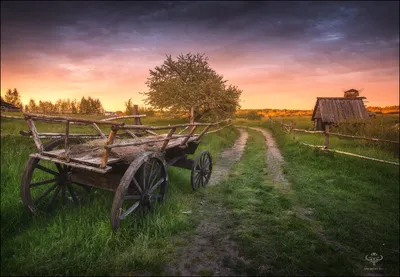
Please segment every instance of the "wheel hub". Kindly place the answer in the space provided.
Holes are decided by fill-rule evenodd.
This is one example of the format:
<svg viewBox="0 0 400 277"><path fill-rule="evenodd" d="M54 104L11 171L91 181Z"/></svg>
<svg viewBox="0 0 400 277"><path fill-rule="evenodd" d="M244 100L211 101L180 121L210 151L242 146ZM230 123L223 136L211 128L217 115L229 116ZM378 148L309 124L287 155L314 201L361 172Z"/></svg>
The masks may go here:
<svg viewBox="0 0 400 277"><path fill-rule="evenodd" d="M58 180L57 181L58 185L64 186L71 185L72 183L72 172L70 170L66 169L62 170L58 176Z"/></svg>
<svg viewBox="0 0 400 277"><path fill-rule="evenodd" d="M142 196L141 200L141 204L144 206L148 207L150 210L152 205L151 200L151 195L150 195L147 193L146 193Z"/></svg>

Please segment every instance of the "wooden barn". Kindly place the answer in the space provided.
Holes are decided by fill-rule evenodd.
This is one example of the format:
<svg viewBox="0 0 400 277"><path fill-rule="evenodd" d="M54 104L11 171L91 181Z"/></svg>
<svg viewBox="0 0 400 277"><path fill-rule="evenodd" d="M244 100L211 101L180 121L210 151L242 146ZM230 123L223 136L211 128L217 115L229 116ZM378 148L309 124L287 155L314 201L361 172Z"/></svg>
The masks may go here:
<svg viewBox="0 0 400 277"><path fill-rule="evenodd" d="M314 121L314 130L324 130L326 124L336 124L348 121L349 120L361 120L370 118L370 117L363 102L364 97L317 97L317 99L312 116L312 120Z"/></svg>
<svg viewBox="0 0 400 277"><path fill-rule="evenodd" d="M0 106L2 111L13 112L21 112L21 108L19 108L15 106L14 105L9 103L2 100L1 99L1 104Z"/></svg>

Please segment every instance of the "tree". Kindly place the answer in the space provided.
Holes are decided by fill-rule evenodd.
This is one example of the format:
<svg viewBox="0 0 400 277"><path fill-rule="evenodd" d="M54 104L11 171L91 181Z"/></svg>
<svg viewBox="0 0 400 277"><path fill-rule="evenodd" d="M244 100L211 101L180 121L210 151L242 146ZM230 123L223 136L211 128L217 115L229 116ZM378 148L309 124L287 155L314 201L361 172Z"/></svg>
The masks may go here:
<svg viewBox="0 0 400 277"><path fill-rule="evenodd" d="M131 98L126 102L125 103L125 115L134 115L134 106L131 100Z"/></svg>
<svg viewBox="0 0 400 277"><path fill-rule="evenodd" d="M5 102L7 102L14 105L15 106L21 108L23 107L20 97L20 95L16 88L14 88L11 92L11 89L8 89L5 95Z"/></svg>
<svg viewBox="0 0 400 277"><path fill-rule="evenodd" d="M78 113L79 105L79 104L75 98L72 102L71 100L71 111L73 114L77 114Z"/></svg>
<svg viewBox="0 0 400 277"><path fill-rule="evenodd" d="M239 98L242 91L235 86L227 85L222 75L217 74L208 64L208 58L201 54L193 54L189 53L185 55L180 54L175 61L169 54L161 66L156 66L154 70L150 70L150 74L146 83L150 91L140 93L146 96L145 103L157 109L168 109L172 112L177 113L189 113L192 106L195 112L195 121L205 116L222 119L233 114L239 106Z"/></svg>
<svg viewBox="0 0 400 277"><path fill-rule="evenodd" d="M38 110L38 108L35 102L35 100L31 99L30 100L28 104L28 110L31 112L37 112Z"/></svg>

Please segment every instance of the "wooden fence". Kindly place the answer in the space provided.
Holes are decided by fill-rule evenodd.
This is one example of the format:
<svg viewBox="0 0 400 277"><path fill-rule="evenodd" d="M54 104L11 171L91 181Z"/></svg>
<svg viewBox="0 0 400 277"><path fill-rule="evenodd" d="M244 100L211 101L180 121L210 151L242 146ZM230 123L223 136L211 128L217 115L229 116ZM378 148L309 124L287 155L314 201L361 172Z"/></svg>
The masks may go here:
<svg viewBox="0 0 400 277"><path fill-rule="evenodd" d="M384 139L355 136L329 132L329 125L326 123L324 131L313 131L301 129L296 128L296 123L292 121L290 124L285 124L283 120L280 122L274 121L269 117L270 123L271 128L273 124L280 124L282 130L290 134L293 134L293 139L296 140L296 133L300 132L301 133L307 133L317 135L323 135L325 138L324 145L313 145L304 143L300 143L310 147L317 148L322 150L346 155L379 162L396 165L399 166L400 164L397 162L388 161L364 156L352 153L331 149L329 148L329 144L330 136L342 137L343 138L363 140L390 143L396 144L400 144L400 142L391 140Z"/></svg>

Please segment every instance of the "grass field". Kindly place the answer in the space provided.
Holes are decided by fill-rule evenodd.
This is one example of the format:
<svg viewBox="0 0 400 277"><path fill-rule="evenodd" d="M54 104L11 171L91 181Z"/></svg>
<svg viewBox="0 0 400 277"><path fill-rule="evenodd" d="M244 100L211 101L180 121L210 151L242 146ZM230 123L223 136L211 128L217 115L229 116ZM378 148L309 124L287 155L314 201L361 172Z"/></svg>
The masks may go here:
<svg viewBox="0 0 400 277"><path fill-rule="evenodd" d="M111 232L109 216L114 193L101 190L94 190L93 202L81 206L60 208L48 216L32 217L24 210L19 193L19 188L21 173L30 153L35 152L33 141L25 137L5 135L1 137L1 262L1 275L100 275L145 272L159 274L168 257L168 253L174 249L168 239L172 235L193 228L193 221L181 212L188 210L198 193L193 193L190 184L190 170L169 168L170 183L166 201L157 207L148 215L132 217L118 233ZM223 133L216 133L205 136L197 151L206 149L216 156L223 148L231 146L238 134L235 128L225 128ZM15 133L21 129L27 130L23 121L14 125L12 123L2 124L5 132ZM158 122L159 125L173 122ZM6 130L10 125L12 130ZM55 127L49 127L54 132Z"/></svg>
<svg viewBox="0 0 400 277"><path fill-rule="evenodd" d="M236 120L235 124L261 127L272 130L286 161L284 172L291 185L291 192L284 193L277 189L266 173L265 144L262 134L248 129L250 137L242 159L235 166L228 178L218 185L193 193L189 181L189 170L169 168L170 185L166 202L157 206L149 215L131 217L117 234L111 231L109 217L113 196L111 192L96 190L92 202L79 206L61 208L46 216L31 218L23 208L19 193L20 176L29 153L36 151L30 138L6 135L28 129L23 121L2 120L1 161L1 275L115 275L122 274L137 275L149 273L154 275L163 274L163 267L175 251L176 241L183 233L192 235L200 216L196 211L199 200L205 199L211 203L210 209L220 204L227 211L220 217L227 222L226 231L232 234L248 264L226 261L226 265L238 272L250 275L369 275L372 264L365 260L365 256L374 252L383 255L383 259L378 265L384 270L380 274L390 276L399 274L399 168L395 166L329 153L323 153L301 145L301 141L318 144L317 137L299 136L297 140L293 140L292 135L282 132L279 125L270 126L267 120L258 121ZM207 149L216 157L225 147L231 146L239 134L233 127L205 136L198 150ZM395 160L397 155L389 148L378 146L372 151L370 145L365 145L353 140L332 140L332 148L348 146L348 152L359 153ZM146 117L142 123L162 125L180 122ZM307 129L310 125L309 118L293 117L298 123L297 127ZM48 129L43 125L43 131L64 131L63 126L52 126ZM399 118L382 118L389 126ZM296 211L307 211L306 216L299 216ZM194 210L190 216L182 213L189 210Z"/></svg>
<svg viewBox="0 0 400 277"><path fill-rule="evenodd" d="M399 144L384 142L380 142L364 140L357 140L330 136L329 141L329 148L342 151L379 159L397 162L399 162ZM385 139L390 140L399 141L399 116L393 115L387 115L383 116L379 116L368 123L357 128L350 125L344 125L331 128L331 132L359 136ZM282 120L287 124L293 121L298 129L313 130L313 121L310 120L311 117L299 116L297 117L273 117L274 125L279 127ZM296 141L316 145L324 145L324 135L316 134L311 134L296 132ZM236 120L236 124L246 124L267 126L270 127L270 121L266 119L260 121L242 120ZM287 137L293 139L293 135ZM298 147L304 147L300 145Z"/></svg>

